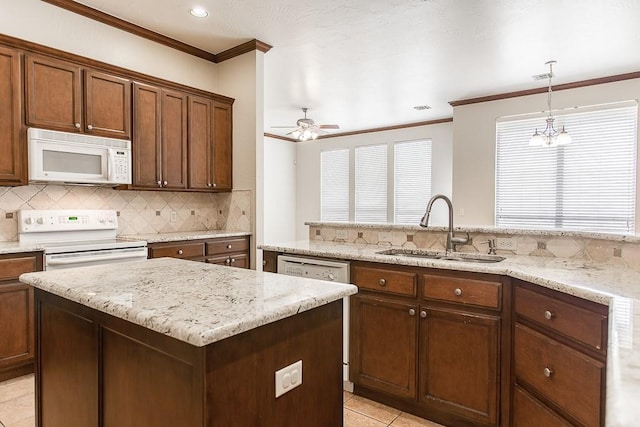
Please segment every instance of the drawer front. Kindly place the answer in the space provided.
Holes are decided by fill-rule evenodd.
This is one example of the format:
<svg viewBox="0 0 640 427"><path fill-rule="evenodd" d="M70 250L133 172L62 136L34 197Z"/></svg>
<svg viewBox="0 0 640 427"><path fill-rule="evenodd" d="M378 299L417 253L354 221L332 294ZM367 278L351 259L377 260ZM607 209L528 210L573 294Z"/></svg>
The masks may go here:
<svg viewBox="0 0 640 427"><path fill-rule="evenodd" d="M0 259L0 280L7 280L16 279L23 273L37 271L37 257L33 256L27 256L29 257L10 258Z"/></svg>
<svg viewBox="0 0 640 427"><path fill-rule="evenodd" d="M236 255L223 256L211 257L207 257L205 261L208 263L221 265L230 266L241 268L249 268L249 262L247 254L234 254Z"/></svg>
<svg viewBox="0 0 640 427"><path fill-rule="evenodd" d="M358 266L353 266L351 270L351 279L353 284L363 289L384 293L415 297L417 294L417 274L406 272Z"/></svg>
<svg viewBox="0 0 640 427"><path fill-rule="evenodd" d="M519 387L515 386L513 400L513 421L512 425L515 427L536 427L540 426L549 427L572 427L570 424L550 409L533 397Z"/></svg>
<svg viewBox="0 0 640 427"><path fill-rule="evenodd" d="M469 279L424 275L423 288L423 298L484 307L500 310L501 306L502 285L498 282L493 282L473 279Z"/></svg>
<svg viewBox="0 0 640 427"><path fill-rule="evenodd" d="M521 287L515 287L515 310L517 314L527 318L541 325L565 335L603 352L606 348L606 316L596 313Z"/></svg>
<svg viewBox="0 0 640 427"><path fill-rule="evenodd" d="M179 243L168 245L154 246L149 246L149 250L150 258L168 257L181 258L199 257L204 256L204 242L192 242L190 243Z"/></svg>
<svg viewBox="0 0 640 427"><path fill-rule="evenodd" d="M523 325L516 323L514 341L514 361L516 381L527 383L542 395L562 408L570 415L587 426L601 426L601 394L604 381L604 364L570 348Z"/></svg>
<svg viewBox="0 0 640 427"><path fill-rule="evenodd" d="M241 238L223 239L211 241L206 242L206 255L212 255L232 253L237 252L241 252L249 250L249 239L245 237Z"/></svg>

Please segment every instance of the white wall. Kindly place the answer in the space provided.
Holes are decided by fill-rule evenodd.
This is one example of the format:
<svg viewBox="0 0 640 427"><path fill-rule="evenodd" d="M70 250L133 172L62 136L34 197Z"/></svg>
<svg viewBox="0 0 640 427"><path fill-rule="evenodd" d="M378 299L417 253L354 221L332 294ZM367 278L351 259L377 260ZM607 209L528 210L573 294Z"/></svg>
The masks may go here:
<svg viewBox="0 0 640 427"><path fill-rule="evenodd" d="M539 112L546 108L546 93L462 106L454 107L453 152L453 180L454 224L461 225L495 226L495 122L498 117ZM552 109L562 109L580 106L587 106L636 99L640 99L640 79L631 80L560 91L553 92ZM640 218L636 214L636 230L640 229ZM460 209L464 209L465 215L460 217ZM638 198L636 196L636 211L638 212Z"/></svg>
<svg viewBox="0 0 640 427"><path fill-rule="evenodd" d="M209 91L218 92L217 83L217 65L213 63L139 37L38 0L0 0L0 29L3 34L51 47L139 72Z"/></svg>
<svg viewBox="0 0 640 427"><path fill-rule="evenodd" d="M352 147L358 145L383 143L423 139L427 138L432 140L432 192L452 196L452 135L453 127L452 122L432 125L420 126L380 132L376 132L297 143L296 202L296 239L308 239L308 227L303 224L308 221L320 221L320 151L324 149ZM434 207L433 216L431 223L435 225L445 224L447 220L447 212L445 203L438 202Z"/></svg>
<svg viewBox="0 0 640 427"><path fill-rule="evenodd" d="M264 175L264 242L270 244L297 240L296 239L296 143L272 138L265 138Z"/></svg>
<svg viewBox="0 0 640 427"><path fill-rule="evenodd" d="M233 190L250 190L253 196L251 211L253 240L252 247L252 266L261 266L262 260L262 251L256 254L255 245L263 243L264 223L264 192L262 183L264 178L264 136L264 53L257 51L253 51L218 64L218 93L235 98L233 109Z"/></svg>

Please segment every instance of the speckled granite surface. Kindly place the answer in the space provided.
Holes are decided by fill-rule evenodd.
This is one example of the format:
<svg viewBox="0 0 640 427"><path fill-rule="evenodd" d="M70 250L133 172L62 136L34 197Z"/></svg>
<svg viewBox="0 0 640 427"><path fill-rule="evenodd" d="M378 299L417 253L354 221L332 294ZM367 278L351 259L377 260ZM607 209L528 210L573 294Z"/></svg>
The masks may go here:
<svg viewBox="0 0 640 427"><path fill-rule="evenodd" d="M208 231L195 231L181 232L159 233L155 233L131 235L119 235L118 238L126 240L145 241L149 243L168 242L175 241L205 239L216 238L237 237L251 235L251 232L235 231L210 230Z"/></svg>
<svg viewBox="0 0 640 427"><path fill-rule="evenodd" d="M169 258L159 258L149 260L121 263L116 270L112 265L85 267L53 271L22 274L20 280L35 287L197 346L203 346L328 303L357 292L356 286L300 278Z"/></svg>
<svg viewBox="0 0 640 427"><path fill-rule="evenodd" d="M609 306L609 338L607 360L607 380L606 427L625 427L637 425L640 418L640 406L637 402L640 397L640 272L624 266L573 259L524 256L510 256L502 262L491 264L482 264L465 262L397 257L375 253L390 248L373 245L364 245L305 240L274 245L261 245L261 249L300 255L365 261L453 270L498 274L520 279Z"/></svg>
<svg viewBox="0 0 640 427"><path fill-rule="evenodd" d="M27 244L14 241L10 241L6 242L0 242L0 254L10 254L24 252L38 251L42 251L43 249L42 245L31 243Z"/></svg>

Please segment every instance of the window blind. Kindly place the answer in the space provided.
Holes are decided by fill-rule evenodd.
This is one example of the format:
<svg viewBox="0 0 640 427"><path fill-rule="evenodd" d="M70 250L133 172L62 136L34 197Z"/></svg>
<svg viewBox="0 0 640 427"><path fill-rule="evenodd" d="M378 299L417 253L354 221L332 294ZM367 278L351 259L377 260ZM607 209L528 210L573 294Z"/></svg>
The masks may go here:
<svg viewBox="0 0 640 427"><path fill-rule="evenodd" d="M400 224L418 224L424 213L428 201L431 196L431 179L432 145L430 140L399 142L394 144L394 180L395 184L394 199L394 222Z"/></svg>
<svg viewBox="0 0 640 427"><path fill-rule="evenodd" d="M387 144L381 144L379 145L361 146L355 148L355 221L374 223L387 222Z"/></svg>
<svg viewBox="0 0 640 427"><path fill-rule="evenodd" d="M635 221L635 192L637 131L637 103L633 102L585 110L556 116L556 128L561 129L563 125L572 137L572 144L558 147L529 147L528 142L534 129L543 127L544 119L539 117L513 120L498 120L496 126L496 227L556 229L620 233L633 233Z"/></svg>
<svg viewBox="0 0 640 427"><path fill-rule="evenodd" d="M339 150L321 151L321 220L331 222L347 222L349 219L349 149L340 149Z"/></svg>

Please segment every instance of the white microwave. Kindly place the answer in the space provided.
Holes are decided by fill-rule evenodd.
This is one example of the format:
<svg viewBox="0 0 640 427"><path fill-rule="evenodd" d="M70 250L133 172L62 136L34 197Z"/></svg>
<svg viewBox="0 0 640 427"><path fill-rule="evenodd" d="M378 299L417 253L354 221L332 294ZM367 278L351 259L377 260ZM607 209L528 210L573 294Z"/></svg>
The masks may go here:
<svg viewBox="0 0 640 427"><path fill-rule="evenodd" d="M35 183L49 183L54 182L74 184L111 185L132 184L131 161L131 141L125 140L62 132L33 128L29 128L27 133L28 139L28 149L29 181Z"/></svg>

